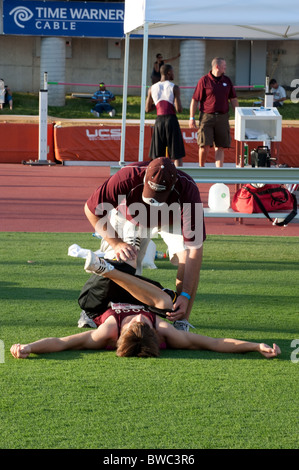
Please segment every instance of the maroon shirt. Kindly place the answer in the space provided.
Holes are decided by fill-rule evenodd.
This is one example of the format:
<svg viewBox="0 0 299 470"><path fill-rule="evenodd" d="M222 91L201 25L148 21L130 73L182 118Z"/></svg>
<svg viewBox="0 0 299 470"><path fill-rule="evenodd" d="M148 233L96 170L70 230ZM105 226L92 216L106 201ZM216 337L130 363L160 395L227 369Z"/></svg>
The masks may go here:
<svg viewBox="0 0 299 470"><path fill-rule="evenodd" d="M118 339L120 337L122 321L128 316L136 315L141 314L145 316L150 320L152 324L154 329L156 329L156 315L148 311L144 308L136 307L129 307L127 308L123 307L115 310L111 308L107 310L101 315L93 319L97 326L99 326L104 323L110 316L114 317L117 323L118 331ZM167 343L163 342L159 345L160 349L166 349L166 344ZM108 350L115 349L107 345L106 349Z"/></svg>
<svg viewBox="0 0 299 470"><path fill-rule="evenodd" d="M156 315L139 306L134 307L136 308L130 307L127 308L123 307L118 309L114 309L110 308L101 315L93 319L97 326L99 326L104 323L111 315L116 319L118 330L118 337L120 336L121 330L121 326L124 319L129 316L137 315L141 314L148 318L151 322L154 328L156 328Z"/></svg>
<svg viewBox="0 0 299 470"><path fill-rule="evenodd" d="M210 71L207 75L203 76L198 82L193 95L193 99L198 102L200 111L208 114L217 112L225 114L229 112L229 100L237 97L235 90L231 81L225 74L218 78L214 77Z"/></svg>
<svg viewBox="0 0 299 470"><path fill-rule="evenodd" d="M151 206L143 202L142 198L143 186L143 182L146 170L150 161L130 164L120 169L117 173L112 176L90 196L87 202L87 206L91 212L100 218L107 216L107 210L116 208L129 220L144 227L160 227L161 223L165 224L165 216L171 227L173 220L173 211L168 211L168 207L173 203L177 203L181 220L182 231L185 243L194 241L194 232L199 228L197 217L198 213L196 203L201 204L200 194L197 186L193 179L181 170L177 170L178 179L173 190L170 194L167 204L159 207ZM203 221L200 227L203 232L203 240L205 240L205 227ZM137 204L142 209L138 213Z"/></svg>

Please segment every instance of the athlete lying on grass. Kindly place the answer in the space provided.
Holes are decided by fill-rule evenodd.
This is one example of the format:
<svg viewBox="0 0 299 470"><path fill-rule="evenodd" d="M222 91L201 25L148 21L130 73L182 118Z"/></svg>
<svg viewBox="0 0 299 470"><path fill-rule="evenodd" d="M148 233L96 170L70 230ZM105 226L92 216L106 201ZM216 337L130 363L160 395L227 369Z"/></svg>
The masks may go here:
<svg viewBox="0 0 299 470"><path fill-rule="evenodd" d="M99 325L97 329L61 338L46 338L26 345L14 344L11 348L12 355L17 358L27 358L31 353L38 354L70 350L115 349L118 356L158 357L162 348L198 350L207 350L225 353L243 353L256 351L268 358L276 357L281 352L279 347L275 344L271 347L263 343L250 342L233 339L213 338L175 329L173 325L151 312L151 308L163 312L172 310L174 298L169 293L150 283L132 275L114 268L115 267L103 259L99 259L94 253L90 252L85 263L85 271L107 277L117 284L122 287L139 300L142 305L137 306L116 306L116 310L109 308L104 314L93 320Z"/></svg>

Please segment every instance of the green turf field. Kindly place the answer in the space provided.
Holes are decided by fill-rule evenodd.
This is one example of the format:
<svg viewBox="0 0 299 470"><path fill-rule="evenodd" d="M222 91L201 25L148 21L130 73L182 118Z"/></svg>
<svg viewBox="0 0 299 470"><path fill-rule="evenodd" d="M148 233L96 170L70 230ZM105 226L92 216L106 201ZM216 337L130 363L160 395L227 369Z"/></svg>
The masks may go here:
<svg viewBox="0 0 299 470"><path fill-rule="evenodd" d="M244 355L223 354L201 351L163 351L159 359L117 358L114 352L78 351L32 356L26 360L16 360L9 353L10 346L17 342L24 343L48 336L63 336L82 331L76 327L80 312L77 302L78 293L89 276L83 270L83 260L66 256L68 247L75 242L85 248L98 249L100 242L89 234L0 233L1 306L0 325L0 345L6 347L0 365L1 400L0 405L0 449L294 449L298 449L298 417L299 355L290 343L299 336L299 301L298 238L209 236L205 244L204 257L198 294L190 321L199 333L217 337L229 337L269 343L275 341L282 348L282 356L269 361L256 353ZM165 286L173 288L176 271L167 260L157 260L158 270L145 270L143 274L161 281ZM164 249L160 241L157 248Z"/></svg>
<svg viewBox="0 0 299 470"><path fill-rule="evenodd" d="M74 98L68 93L65 100L65 106L49 106L48 111L49 116L67 119L90 119L94 116L89 112L92 106L90 99L80 98ZM39 114L39 95L36 93L19 93L13 92L13 109L12 111L5 107L0 111L0 115L25 115L33 116ZM279 108L279 112L282 116L282 120L299 120L298 105L289 99L285 101L283 108ZM127 119L140 119L140 108L141 100L140 96L127 96ZM254 103L259 98L256 96L252 96L252 92L246 93L238 91L239 107L255 107ZM122 109L123 99L122 95L116 95L116 99L113 105L116 110L115 119L120 119L122 115ZM177 114L179 120L189 120L189 105L188 108L184 108L182 112ZM156 119L156 112L145 113L145 119ZM234 110L230 109L230 119L234 119ZM109 116L104 114L102 117L111 119ZM257 95L264 93L257 90ZM87 90L92 92L95 90ZM197 114L196 119L199 119Z"/></svg>

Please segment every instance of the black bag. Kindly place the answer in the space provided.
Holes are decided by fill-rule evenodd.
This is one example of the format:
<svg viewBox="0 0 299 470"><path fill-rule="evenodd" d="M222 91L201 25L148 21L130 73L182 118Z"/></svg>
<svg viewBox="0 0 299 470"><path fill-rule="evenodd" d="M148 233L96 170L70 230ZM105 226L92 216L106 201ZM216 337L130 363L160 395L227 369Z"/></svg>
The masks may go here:
<svg viewBox="0 0 299 470"><path fill-rule="evenodd" d="M251 163L252 167L270 167L271 163L271 161L276 161L276 159L275 158L271 158L270 149L266 146L258 146L257 149L253 149L251 152Z"/></svg>

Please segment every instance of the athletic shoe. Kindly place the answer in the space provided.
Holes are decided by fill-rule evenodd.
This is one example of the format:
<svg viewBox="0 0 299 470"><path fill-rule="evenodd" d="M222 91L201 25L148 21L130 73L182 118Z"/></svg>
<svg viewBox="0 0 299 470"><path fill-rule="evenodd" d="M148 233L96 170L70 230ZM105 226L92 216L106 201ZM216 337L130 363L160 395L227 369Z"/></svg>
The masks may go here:
<svg viewBox="0 0 299 470"><path fill-rule="evenodd" d="M178 320L173 323L173 325L176 329L184 331L189 331L189 328L196 328L190 324L186 319L182 319L184 320Z"/></svg>
<svg viewBox="0 0 299 470"><path fill-rule="evenodd" d="M124 226L123 229L123 241L135 247L138 251L140 250L141 238L141 230L138 226L133 227L131 222L127 221Z"/></svg>
<svg viewBox="0 0 299 470"><path fill-rule="evenodd" d="M109 114L110 117L114 117L116 113L115 109L114 109L110 111Z"/></svg>
<svg viewBox="0 0 299 470"><path fill-rule="evenodd" d="M102 275L114 269L114 267L103 258L99 258L95 253L89 250L86 260L84 268L85 271L89 273L94 273L100 275Z"/></svg>
<svg viewBox="0 0 299 470"><path fill-rule="evenodd" d="M124 242L125 242L133 246L139 251L140 249L141 240L140 237L139 237L127 236L129 237L124 237Z"/></svg>
<svg viewBox="0 0 299 470"><path fill-rule="evenodd" d="M91 112L95 117L99 118L100 116L100 115L97 111L93 110L91 110Z"/></svg>
<svg viewBox="0 0 299 470"><path fill-rule="evenodd" d="M97 328L97 326L94 321L90 318L88 316L84 310L82 310L78 322L78 327L81 328Z"/></svg>

